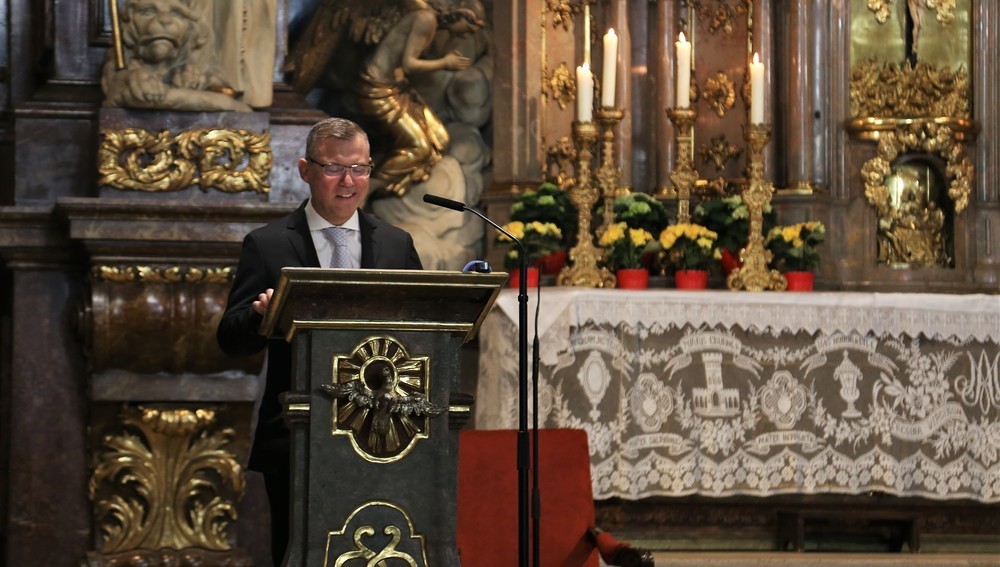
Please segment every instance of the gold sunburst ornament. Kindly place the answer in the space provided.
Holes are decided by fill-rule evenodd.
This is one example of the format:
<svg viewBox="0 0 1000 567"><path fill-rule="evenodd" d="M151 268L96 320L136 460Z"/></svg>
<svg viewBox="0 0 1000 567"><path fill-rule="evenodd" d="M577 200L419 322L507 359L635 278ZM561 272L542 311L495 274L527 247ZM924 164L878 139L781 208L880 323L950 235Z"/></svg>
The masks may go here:
<svg viewBox="0 0 1000 567"><path fill-rule="evenodd" d="M333 383L321 385L321 389L333 397L333 434L348 435L357 454L371 462L393 462L407 456L418 439L429 437L430 419L443 413L446 408L431 403L429 399L430 390L429 357L411 357L401 343L390 336L370 337L356 347L350 356L335 356L333 360Z"/></svg>

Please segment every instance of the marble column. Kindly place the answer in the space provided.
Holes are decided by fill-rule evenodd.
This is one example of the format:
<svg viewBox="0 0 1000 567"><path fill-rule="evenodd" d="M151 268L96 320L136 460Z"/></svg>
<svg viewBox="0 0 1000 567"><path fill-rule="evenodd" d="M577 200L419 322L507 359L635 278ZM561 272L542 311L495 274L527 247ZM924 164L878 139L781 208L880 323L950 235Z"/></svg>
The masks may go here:
<svg viewBox="0 0 1000 567"><path fill-rule="evenodd" d="M780 102L781 141L786 149L777 181L780 187L803 192L810 192L826 178L826 169L822 159L826 152L825 137L821 126L826 115L823 103L826 87L819 58L826 34L822 27L821 6L816 6L816 0L803 0L793 4L784 14L785 22L783 33L775 42L780 45L781 65L777 76L781 78L778 98Z"/></svg>

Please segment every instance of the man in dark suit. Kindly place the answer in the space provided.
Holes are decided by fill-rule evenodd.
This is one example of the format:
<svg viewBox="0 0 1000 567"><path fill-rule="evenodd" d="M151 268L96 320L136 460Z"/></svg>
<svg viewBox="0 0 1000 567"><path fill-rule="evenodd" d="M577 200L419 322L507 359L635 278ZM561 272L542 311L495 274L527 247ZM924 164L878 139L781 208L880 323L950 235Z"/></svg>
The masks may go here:
<svg viewBox="0 0 1000 567"><path fill-rule="evenodd" d="M310 198L288 216L251 232L245 237L235 277L226 308L217 331L217 339L223 351L230 356L245 356L257 353L267 345L268 357L265 389L259 411L249 468L263 473L272 515L272 552L276 566L281 564L288 543L289 497L289 432L282 421L279 394L290 389L291 346L283 340L269 340L257 332L283 267L422 269L421 263L410 234L358 209L366 198L372 166L367 135L356 123L338 118L328 118L316 124L308 134L305 156L298 160L299 176L310 186Z"/></svg>

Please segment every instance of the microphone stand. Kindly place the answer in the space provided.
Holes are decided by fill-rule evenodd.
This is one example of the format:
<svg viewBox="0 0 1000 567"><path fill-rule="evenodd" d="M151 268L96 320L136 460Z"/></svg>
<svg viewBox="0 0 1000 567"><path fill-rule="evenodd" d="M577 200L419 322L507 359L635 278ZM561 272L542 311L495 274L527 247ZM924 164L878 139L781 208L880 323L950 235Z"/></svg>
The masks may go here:
<svg viewBox="0 0 1000 567"><path fill-rule="evenodd" d="M528 329L527 255L523 243L508 231L479 211L460 202L425 193L423 200L428 203L461 212L468 211L479 217L509 238L518 246L520 263L518 289L518 338L519 368L518 381L519 423L517 437L518 503L518 553L519 567L529 567L529 532L530 516L529 471L531 455L528 433Z"/></svg>

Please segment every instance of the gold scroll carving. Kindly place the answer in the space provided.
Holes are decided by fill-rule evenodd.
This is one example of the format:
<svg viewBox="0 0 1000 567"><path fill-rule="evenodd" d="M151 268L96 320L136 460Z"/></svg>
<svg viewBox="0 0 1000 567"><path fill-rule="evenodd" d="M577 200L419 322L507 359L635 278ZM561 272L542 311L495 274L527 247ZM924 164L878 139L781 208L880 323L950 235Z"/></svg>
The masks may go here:
<svg viewBox="0 0 1000 567"><path fill-rule="evenodd" d="M270 188L268 180L273 160L270 144L270 132L255 134L245 130L201 129L186 131L174 136L167 131L156 133L136 128L127 128L123 130L101 130L102 142L98 152L99 185L112 187L123 191L166 192L179 191L198 184L204 192L213 189L229 193L247 192L267 193Z"/></svg>
<svg viewBox="0 0 1000 567"><path fill-rule="evenodd" d="M244 489L243 469L229 447L235 436L234 429L218 427L216 410L207 408L128 407L121 417L122 432L104 437L89 483L89 494L94 506L94 520L100 535L99 551L105 554L140 549L148 550L198 548L218 551L231 549L226 530L236 518L236 504Z"/></svg>

